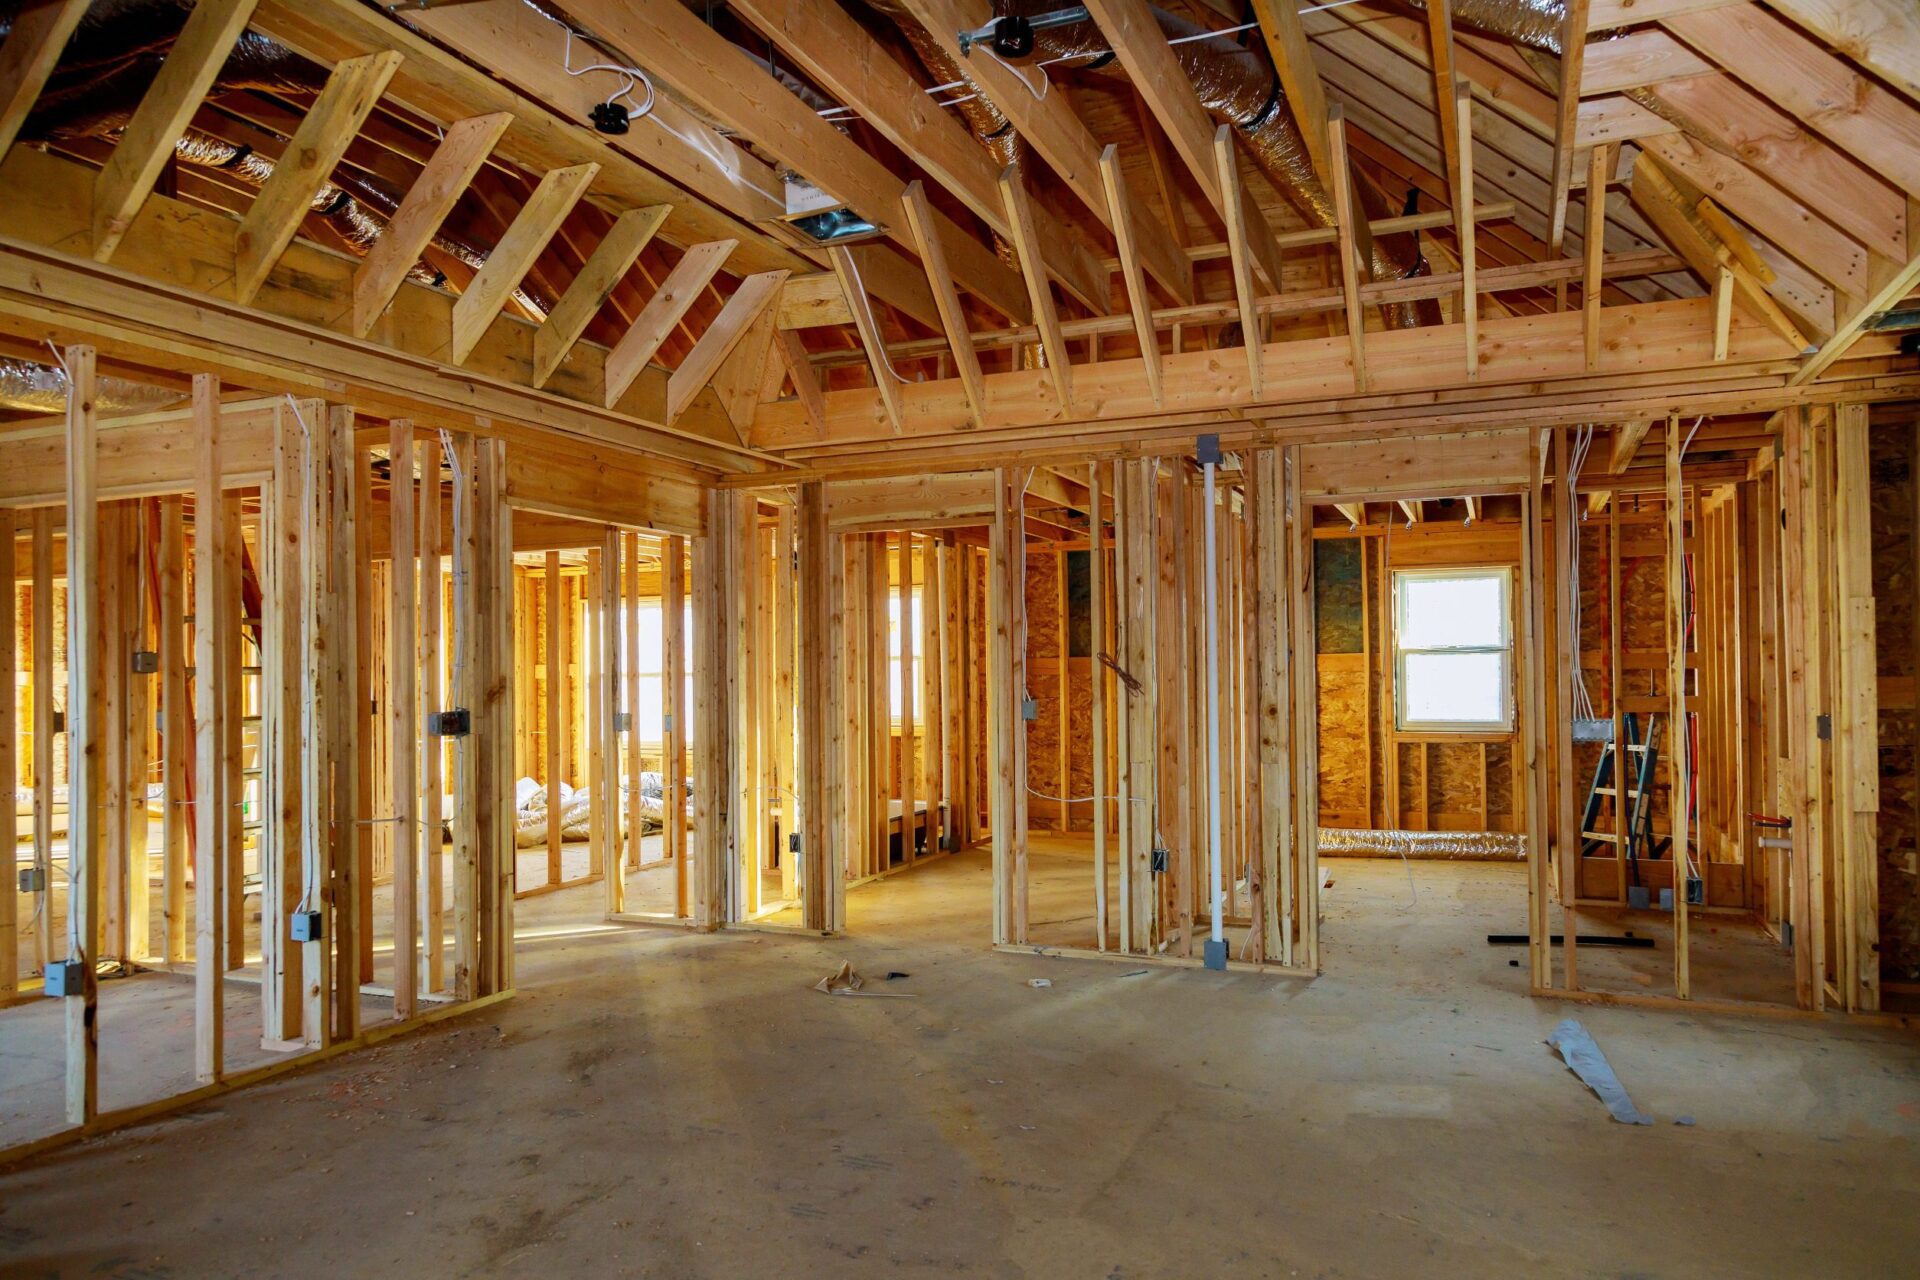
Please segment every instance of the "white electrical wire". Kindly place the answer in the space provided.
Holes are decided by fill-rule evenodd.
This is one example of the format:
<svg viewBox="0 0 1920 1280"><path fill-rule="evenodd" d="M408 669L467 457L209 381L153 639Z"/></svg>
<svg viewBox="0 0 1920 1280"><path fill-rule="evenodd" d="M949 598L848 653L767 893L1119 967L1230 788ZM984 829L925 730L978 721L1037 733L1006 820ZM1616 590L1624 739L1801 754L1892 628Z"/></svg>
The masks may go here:
<svg viewBox="0 0 1920 1280"><path fill-rule="evenodd" d="M630 105L629 116L633 119L645 117L651 112L656 101L654 86L645 72L638 67L615 63L595 63L579 68L572 66L571 51L575 33L571 27L527 0L528 6L537 14L562 29L565 39L562 66L567 75L577 78L594 72L603 71L623 76L625 84L606 101L615 102L625 98ZM636 85L645 85L646 101L635 106L631 95Z"/></svg>
<svg viewBox="0 0 1920 1280"><path fill-rule="evenodd" d="M900 374L893 364L890 354L886 349L879 325L871 307L871 302L864 288L855 260L849 253L844 259L855 287L854 292L868 322L869 330L882 340L877 344L879 349L872 354L877 362L897 381L908 385L912 381Z"/></svg>

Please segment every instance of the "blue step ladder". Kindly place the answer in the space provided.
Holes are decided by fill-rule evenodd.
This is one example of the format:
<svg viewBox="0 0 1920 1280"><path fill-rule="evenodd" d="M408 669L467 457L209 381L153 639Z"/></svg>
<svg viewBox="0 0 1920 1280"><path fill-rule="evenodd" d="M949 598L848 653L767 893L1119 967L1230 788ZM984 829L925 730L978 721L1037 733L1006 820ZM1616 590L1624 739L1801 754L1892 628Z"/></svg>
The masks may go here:
<svg viewBox="0 0 1920 1280"><path fill-rule="evenodd" d="M1660 717L1650 714L1645 742L1639 741L1638 717L1630 712L1623 717L1624 748L1631 767L1623 771L1633 778L1626 794L1630 807L1624 829L1610 832L1595 830L1604 797L1616 795L1616 744L1610 735L1603 743L1581 821L1582 855L1594 853L1609 845L1617 846L1617 854L1633 868L1633 881L1638 881L1638 859L1658 852L1653 843L1651 789L1659 753Z"/></svg>

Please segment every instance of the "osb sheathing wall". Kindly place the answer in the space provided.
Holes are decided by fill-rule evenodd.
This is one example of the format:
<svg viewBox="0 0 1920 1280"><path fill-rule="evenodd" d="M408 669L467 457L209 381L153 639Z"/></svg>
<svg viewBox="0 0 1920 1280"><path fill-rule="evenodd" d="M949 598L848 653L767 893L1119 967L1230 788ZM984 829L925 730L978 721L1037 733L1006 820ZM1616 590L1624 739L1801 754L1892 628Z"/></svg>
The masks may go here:
<svg viewBox="0 0 1920 1280"><path fill-rule="evenodd" d="M1880 801L1878 833L1880 949L1883 980L1906 982L1920 981L1920 868L1916 867L1917 806L1920 790L1920 717L1915 710L1916 635L1916 538L1920 538L1920 520L1916 520L1915 460L1920 444L1920 423L1911 406L1874 413L1870 428L1873 582L1877 647Z"/></svg>

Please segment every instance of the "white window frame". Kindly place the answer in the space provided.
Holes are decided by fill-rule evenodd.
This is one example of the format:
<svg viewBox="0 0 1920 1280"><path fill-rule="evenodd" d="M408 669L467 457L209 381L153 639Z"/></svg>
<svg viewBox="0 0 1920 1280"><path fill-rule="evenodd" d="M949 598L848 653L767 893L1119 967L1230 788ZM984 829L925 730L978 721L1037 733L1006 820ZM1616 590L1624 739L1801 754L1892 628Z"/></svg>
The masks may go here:
<svg viewBox="0 0 1920 1280"><path fill-rule="evenodd" d="M1395 726L1399 732L1492 736L1512 733L1515 727L1513 616L1514 569L1510 566L1486 565L1420 569L1397 569L1392 571L1395 679ZM1501 644L1491 645L1408 648L1400 640L1406 632L1405 601L1402 582L1492 578L1500 582L1501 605L1499 621ZM1406 660L1409 654L1489 654L1498 655L1501 664L1500 689L1503 715L1499 721L1469 721L1409 720L1406 707Z"/></svg>

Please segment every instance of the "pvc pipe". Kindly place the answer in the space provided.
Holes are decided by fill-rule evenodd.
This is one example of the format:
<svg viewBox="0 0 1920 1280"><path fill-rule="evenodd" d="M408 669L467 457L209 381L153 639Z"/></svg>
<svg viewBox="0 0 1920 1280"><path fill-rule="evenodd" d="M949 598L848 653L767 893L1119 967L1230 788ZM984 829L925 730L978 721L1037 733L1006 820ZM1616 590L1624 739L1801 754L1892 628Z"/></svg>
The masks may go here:
<svg viewBox="0 0 1920 1280"><path fill-rule="evenodd" d="M1222 942L1224 916L1221 827L1218 626L1216 602L1217 552L1215 497L1216 464L1210 461L1204 465L1204 597L1206 649L1206 704L1209 818L1209 865L1212 907L1210 936L1215 943Z"/></svg>

